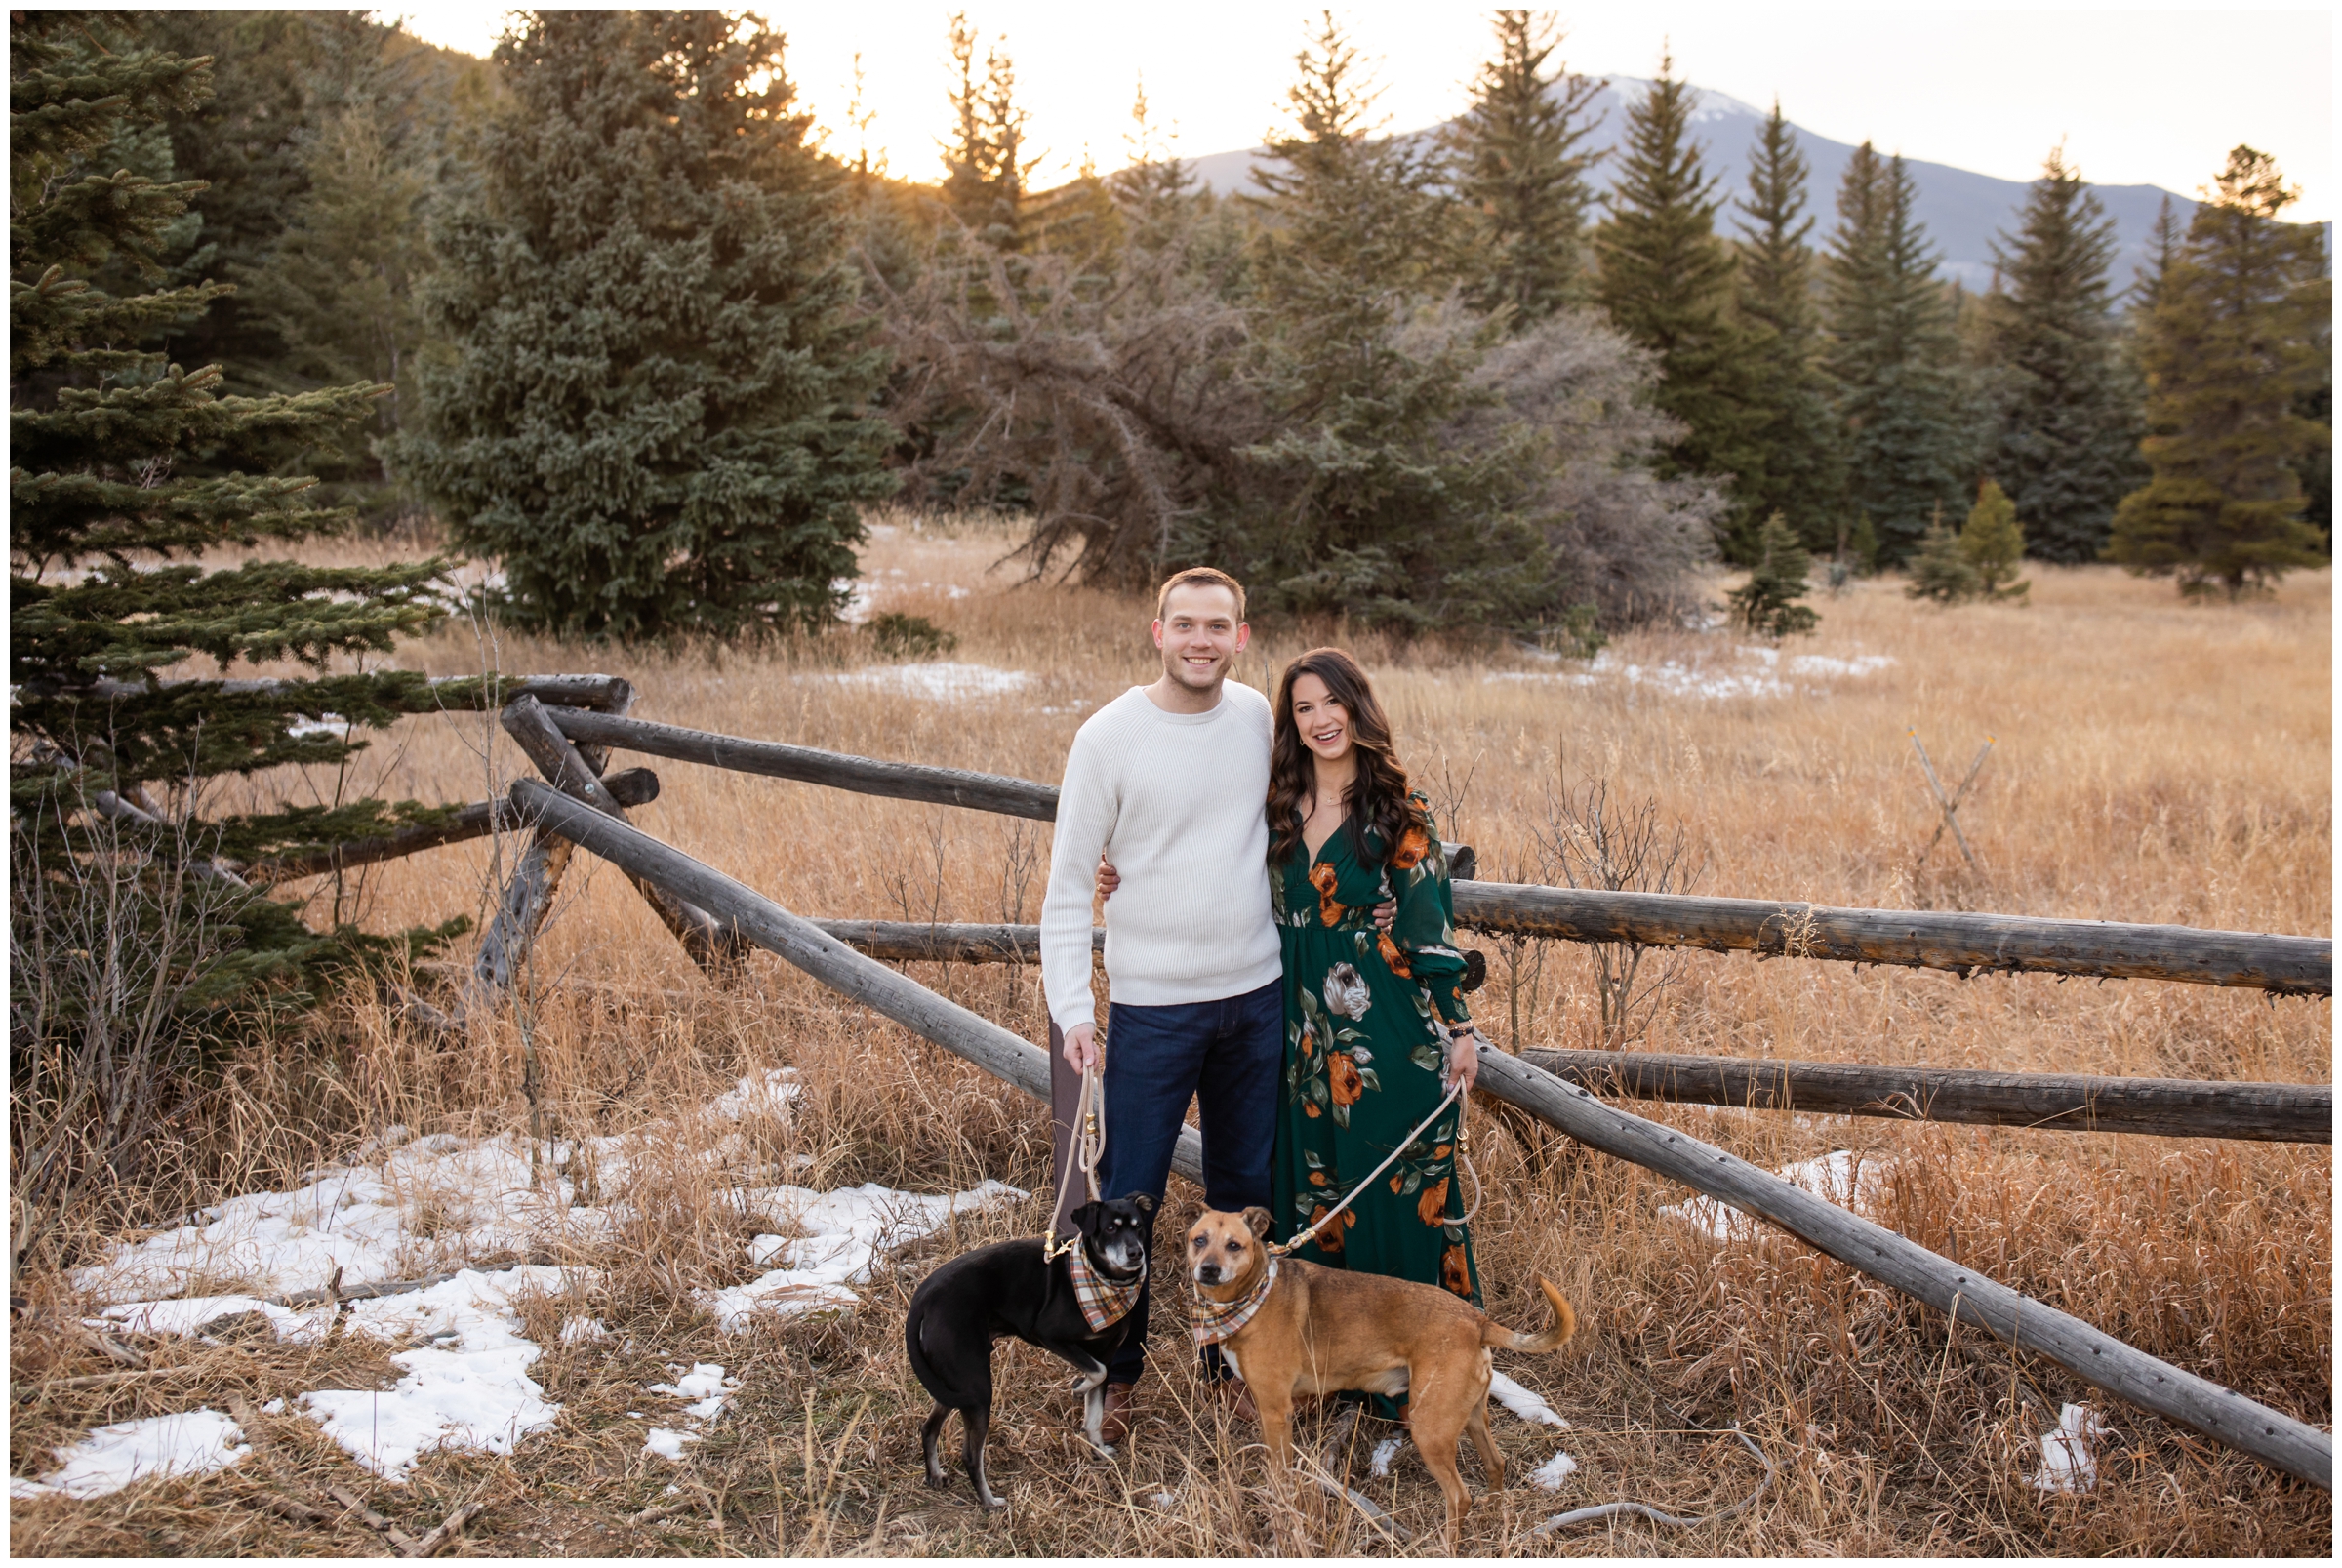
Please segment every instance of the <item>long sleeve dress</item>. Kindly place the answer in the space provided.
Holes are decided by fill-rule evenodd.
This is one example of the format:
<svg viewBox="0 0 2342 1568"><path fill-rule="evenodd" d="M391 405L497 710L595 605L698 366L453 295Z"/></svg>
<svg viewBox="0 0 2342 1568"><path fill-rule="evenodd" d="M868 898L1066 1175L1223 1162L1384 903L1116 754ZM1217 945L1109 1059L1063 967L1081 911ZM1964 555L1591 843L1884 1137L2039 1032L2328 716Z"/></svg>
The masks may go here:
<svg viewBox="0 0 2342 1568"><path fill-rule="evenodd" d="M1416 795L1417 822L1388 853L1376 832L1366 834L1371 865L1359 863L1348 824L1334 830L1312 860L1300 848L1271 874L1272 909L1282 945L1286 1044L1278 1143L1272 1162L1274 1235L1281 1241L1306 1228L1390 1153L1441 1100L1448 1026L1470 1016L1458 988L1467 969L1453 936L1452 894L1446 863L1426 803ZM1454 1163L1461 1105L1449 1107L1347 1211L1296 1255L1319 1264L1437 1284L1479 1305L1480 1290ZM1372 907L1394 898L1397 911L1389 934L1376 931Z"/></svg>

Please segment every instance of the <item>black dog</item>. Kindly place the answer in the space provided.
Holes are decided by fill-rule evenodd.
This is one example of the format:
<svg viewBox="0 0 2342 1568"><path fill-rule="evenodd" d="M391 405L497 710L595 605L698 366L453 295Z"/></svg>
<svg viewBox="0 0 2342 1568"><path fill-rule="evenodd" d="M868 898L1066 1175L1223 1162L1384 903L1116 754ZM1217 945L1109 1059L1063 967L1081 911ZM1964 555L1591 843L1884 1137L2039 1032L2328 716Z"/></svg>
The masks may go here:
<svg viewBox="0 0 2342 1568"><path fill-rule="evenodd" d="M1109 1357L1124 1343L1132 1311L1094 1331L1078 1298L1070 1256L1046 1259L1043 1240L1030 1238L993 1244L953 1259L923 1280L911 1300L905 1326L907 1351L913 1370L936 1402L922 1434L928 1483L946 1485L938 1452L939 1435L949 1410L962 1414L964 1463L979 1500L989 1508L1005 1507L989 1486L983 1460L992 1404L991 1347L1001 1336L1013 1336L1065 1359L1081 1373L1072 1387L1085 1395L1084 1436L1104 1455L1113 1455L1100 1432ZM1143 1192L1083 1206L1070 1215L1088 1269L1108 1289L1144 1291L1148 1274L1147 1223L1157 1205Z"/></svg>

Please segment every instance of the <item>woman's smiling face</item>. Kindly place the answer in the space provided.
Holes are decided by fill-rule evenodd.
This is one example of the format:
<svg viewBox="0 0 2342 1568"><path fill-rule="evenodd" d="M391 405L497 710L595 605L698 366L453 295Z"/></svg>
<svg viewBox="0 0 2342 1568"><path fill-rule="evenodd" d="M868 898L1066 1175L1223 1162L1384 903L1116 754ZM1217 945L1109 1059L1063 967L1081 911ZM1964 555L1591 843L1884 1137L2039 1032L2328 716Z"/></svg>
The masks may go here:
<svg viewBox="0 0 2342 1568"><path fill-rule="evenodd" d="M1332 696L1326 682L1314 673L1303 673L1292 685L1292 720L1301 739L1314 755L1326 761L1338 761L1350 752L1353 744L1350 716L1344 705Z"/></svg>

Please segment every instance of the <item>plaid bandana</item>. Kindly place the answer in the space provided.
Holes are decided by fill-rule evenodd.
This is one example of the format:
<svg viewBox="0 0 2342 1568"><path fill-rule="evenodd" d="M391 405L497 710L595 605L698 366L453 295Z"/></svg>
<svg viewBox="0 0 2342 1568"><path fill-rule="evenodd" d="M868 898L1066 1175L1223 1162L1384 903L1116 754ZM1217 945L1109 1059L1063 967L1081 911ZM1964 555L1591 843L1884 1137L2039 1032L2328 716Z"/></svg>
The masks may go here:
<svg viewBox="0 0 2342 1568"><path fill-rule="evenodd" d="M1099 1274L1091 1267L1084 1245L1077 1241L1066 1255L1070 1274L1081 1311L1092 1332L1101 1332L1129 1314L1146 1280L1144 1272L1127 1283L1117 1283Z"/></svg>
<svg viewBox="0 0 2342 1568"><path fill-rule="evenodd" d="M1278 1258L1272 1256L1260 1281L1245 1297L1233 1302L1216 1302L1196 1292L1192 1299L1192 1308L1196 1323L1192 1333L1198 1347L1226 1341L1245 1327L1265 1303L1274 1283L1278 1267Z"/></svg>

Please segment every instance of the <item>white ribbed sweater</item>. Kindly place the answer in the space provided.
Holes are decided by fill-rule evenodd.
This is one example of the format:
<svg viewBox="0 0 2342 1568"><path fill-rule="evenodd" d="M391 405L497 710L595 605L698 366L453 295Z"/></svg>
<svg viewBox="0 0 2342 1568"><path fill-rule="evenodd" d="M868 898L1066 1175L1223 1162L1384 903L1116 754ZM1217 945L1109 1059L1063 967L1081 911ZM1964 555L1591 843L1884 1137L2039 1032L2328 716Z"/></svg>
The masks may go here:
<svg viewBox="0 0 2342 1568"><path fill-rule="evenodd" d="M1064 775L1041 927L1042 979L1050 1016L1065 1030L1093 1021L1090 928L1096 866L1103 851L1117 868L1121 884L1107 905L1105 961L1111 1000L1128 1005L1160 1006L1238 996L1279 979L1282 949L1271 916L1265 814L1272 725L1269 704L1260 691L1230 681L1210 713L1177 714L1163 711L1137 686L1099 710L1076 733Z"/></svg>

